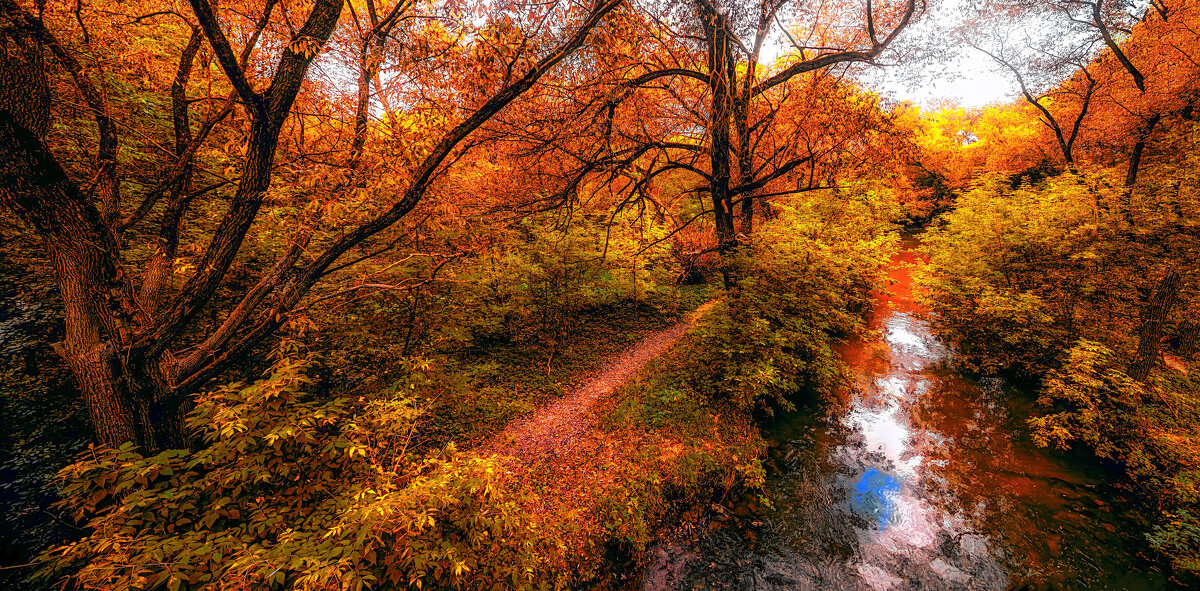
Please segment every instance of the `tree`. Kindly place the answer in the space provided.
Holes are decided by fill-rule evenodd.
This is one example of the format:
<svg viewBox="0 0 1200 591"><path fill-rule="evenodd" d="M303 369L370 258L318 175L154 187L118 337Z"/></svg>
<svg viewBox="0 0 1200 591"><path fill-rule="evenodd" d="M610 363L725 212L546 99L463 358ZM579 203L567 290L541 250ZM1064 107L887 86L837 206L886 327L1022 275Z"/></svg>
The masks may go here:
<svg viewBox="0 0 1200 591"><path fill-rule="evenodd" d="M658 177L679 171L699 179L697 190L707 193L716 237L715 252L727 257L753 229L757 202L769 198L772 184L783 194L829 186L829 177L822 178L819 165L855 152L850 143L876 122L877 105L852 94L836 66L875 62L919 13L916 1L910 0L881 8L869 1L860 9L841 5L813 7L784 0L765 0L750 6L706 0L657 4L644 8L646 23L636 41L622 47L640 57L627 60L624 53L605 58L609 79L581 106L600 126L573 153L578 162L559 197L565 203L587 178L604 178L609 185L624 176L627 197L618 207L645 200L647 187ZM783 46L789 53L773 63L763 63L768 45ZM829 104L813 105L808 100L830 99ZM812 74L810 82L799 83L803 74ZM807 32L798 41L792 30ZM797 103L813 107L803 114ZM689 224L702 216L693 216L680 225Z"/></svg>
<svg viewBox="0 0 1200 591"><path fill-rule="evenodd" d="M1040 40L1026 38L1012 42L1012 33L994 19L983 21L991 30L981 34L978 30L982 23L973 23L960 34L967 45L986 55L1014 77L1025 101L1038 110L1040 120L1053 134L1064 163L1067 167L1075 166L1075 145L1092 102L1098 82L1086 66L1095 52L1096 41L1087 38L1071 39L1073 43L1063 44L1060 39ZM1063 72L1076 71L1069 84L1059 84Z"/></svg>
<svg viewBox="0 0 1200 591"><path fill-rule="evenodd" d="M487 120L537 84L542 76L586 43L589 34L622 0L601 0L583 8L564 2L497 6L482 30L525 10L537 27L515 29L502 44L484 45L466 12L455 6L440 7L443 22L457 23L459 35L440 44L461 53L474 50L484 64L480 76L492 75L497 67L508 74L484 96L464 91L450 96L468 99L425 139L419 160L391 200L347 227L323 225L320 210L297 222L298 229L273 251L274 262L250 281L236 281L231 269L260 218L274 177L281 136L294 117L302 135L305 118L294 109L325 46L335 43L345 4L340 0L316 0L297 29L287 7L268 1L252 24L231 25L245 7L191 0L188 13L166 6L151 6L132 23L163 17L181 18L189 31L171 87L174 149L159 166L161 182L143 193L135 206L127 206L122 192L130 177L122 170L119 130L102 72L78 58L92 59L85 46L75 48L51 15L36 16L13 0L0 0L5 39L25 49L0 59L0 80L29 79L33 88L49 87L36 47L45 46L86 103L97 137L90 182L72 176L44 140L45 107L19 98L20 88L5 85L0 105L0 200L39 234L60 287L67 337L56 346L82 390L99 440L114 447L128 440L152 450L185 443L182 420L194 393L286 323L312 289L325 278L379 252L371 241L417 207L467 138ZM238 176L220 183L234 188L209 238L193 246L203 253L182 283L168 279L185 271L173 265L185 219L195 214L196 199L214 188L192 189L194 159L221 123L231 119L246 132L233 167ZM368 108L364 80L375 78L388 33L410 4L402 1L379 18L370 2L369 30L360 26L358 101L353 112L355 137L348 161L352 170L361 162ZM205 45L225 79L208 81L229 88L227 99L203 98L221 105L195 130L189 111L198 101L186 96L193 63ZM142 225L159 219L153 254L138 273L129 255ZM76 12L85 39L90 35L82 15ZM206 314L221 318L209 325Z"/></svg>
<svg viewBox="0 0 1200 591"><path fill-rule="evenodd" d="M978 24L968 29L967 42L994 59L1017 78L1025 100L1039 109L1043 123L1053 131L1067 168L1076 167L1075 145L1079 139L1090 144L1089 163L1123 161L1124 180L1117 204L1109 204L1125 224L1114 229L1130 251L1174 260L1162 236L1179 234L1179 228L1162 227L1158 216L1144 210L1134 199L1147 148L1159 132L1175 118L1189 118L1196 98L1194 88L1197 77L1195 6L1191 1L1156 2L1140 11L1133 2L1096 0L1021 0L985 5L996 17L986 21L1023 22L1030 18L1054 23L1054 35L1046 39L1023 38L1014 52L1006 34L996 34L990 48L976 40ZM1130 367L1130 375L1143 382L1157 359L1165 322L1180 287L1179 270L1168 265L1157 284L1139 287L1142 302L1139 352ZM1037 81L1033 86L1026 81L1030 71ZM1069 128L1063 123L1074 120Z"/></svg>

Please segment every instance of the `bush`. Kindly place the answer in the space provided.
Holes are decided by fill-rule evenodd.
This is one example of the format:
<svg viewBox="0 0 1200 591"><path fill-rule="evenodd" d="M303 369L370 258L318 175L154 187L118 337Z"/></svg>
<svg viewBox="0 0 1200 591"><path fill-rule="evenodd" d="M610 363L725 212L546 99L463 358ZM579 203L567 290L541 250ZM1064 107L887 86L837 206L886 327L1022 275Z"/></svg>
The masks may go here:
<svg viewBox="0 0 1200 591"><path fill-rule="evenodd" d="M304 393L306 362L287 359L277 362L265 378L248 385L230 385L204 397L189 418L189 426L204 437L199 450L169 450L147 458L128 444L119 449L94 448L61 473L65 507L86 524L91 535L45 553L42 578L65 576L84 589L358 589L383 586L474 588L526 588L540 578L538 532L529 527L520 492L500 486L496 459L459 452L451 445L437 453L415 458L406 447L421 412L410 397L423 378L415 371L411 380L372 400L352 404L346 399L316 400Z"/></svg>
<svg viewBox="0 0 1200 591"><path fill-rule="evenodd" d="M958 199L958 208L942 217L939 225L923 237L931 256L929 265L916 275L916 286L924 304L936 313L932 318L936 333L954 347L964 368L984 374L1013 373L1036 378L1057 364L1059 356L1079 334L1073 315L1101 286L1097 285L1096 193L1114 199L1113 190L1102 177L1084 177L1068 174L1046 180L1037 187L1026 184L1013 188L1002 175L985 176Z"/></svg>
<svg viewBox="0 0 1200 591"><path fill-rule="evenodd" d="M714 400L728 400L741 409L791 409L788 397L804 387L827 395L843 383L844 367L833 346L850 335L860 335L865 328L864 318L871 305L873 291L882 291L885 268L896 249L897 235L888 221L895 213L892 196L867 187L860 187L836 199L799 200L760 230L753 243L743 246L733 264L740 280L706 322L697 351L700 374L693 382L697 391Z"/></svg>
<svg viewBox="0 0 1200 591"><path fill-rule="evenodd" d="M1138 383L1124 372L1122 360L1112 350L1096 342L1081 340L1067 352L1066 362L1048 375L1039 400L1042 414L1029 419L1035 443L1065 448L1081 443L1102 458L1118 462L1160 511L1149 517L1150 525L1147 537L1151 545L1181 569L1192 571L1200 570L1200 452L1197 448L1196 424L1200 424L1200 387L1187 377L1156 375L1149 383Z"/></svg>

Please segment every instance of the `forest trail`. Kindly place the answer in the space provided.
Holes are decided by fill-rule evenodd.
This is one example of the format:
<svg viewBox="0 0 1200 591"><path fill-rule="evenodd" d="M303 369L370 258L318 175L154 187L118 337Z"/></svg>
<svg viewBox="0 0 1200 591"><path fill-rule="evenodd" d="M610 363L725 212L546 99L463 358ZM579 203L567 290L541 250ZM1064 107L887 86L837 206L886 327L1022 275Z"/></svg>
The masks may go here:
<svg viewBox="0 0 1200 591"><path fill-rule="evenodd" d="M519 463L528 465L569 451L585 438L591 424L591 411L597 402L625 383L650 360L670 348L708 312L719 300L712 300L703 304L673 326L648 336L609 360L605 365L574 386L561 398L512 421L491 443L485 446L485 452L513 457Z"/></svg>

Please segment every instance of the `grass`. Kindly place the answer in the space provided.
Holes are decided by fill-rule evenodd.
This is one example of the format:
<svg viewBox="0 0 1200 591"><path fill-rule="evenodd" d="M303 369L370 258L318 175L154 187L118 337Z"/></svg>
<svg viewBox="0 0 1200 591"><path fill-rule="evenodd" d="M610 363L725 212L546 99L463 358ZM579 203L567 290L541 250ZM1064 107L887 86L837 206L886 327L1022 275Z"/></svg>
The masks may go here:
<svg viewBox="0 0 1200 591"><path fill-rule="evenodd" d="M629 300L585 311L575 318L565 342L555 344L534 334L505 342L495 341L450 354L441 373L445 376L440 395L433 402L422 429L431 445L453 441L462 444L480 443L495 435L510 421L565 393L569 388L603 365L607 360L645 337L669 326L710 298L709 286L682 286L670 313L645 303Z"/></svg>

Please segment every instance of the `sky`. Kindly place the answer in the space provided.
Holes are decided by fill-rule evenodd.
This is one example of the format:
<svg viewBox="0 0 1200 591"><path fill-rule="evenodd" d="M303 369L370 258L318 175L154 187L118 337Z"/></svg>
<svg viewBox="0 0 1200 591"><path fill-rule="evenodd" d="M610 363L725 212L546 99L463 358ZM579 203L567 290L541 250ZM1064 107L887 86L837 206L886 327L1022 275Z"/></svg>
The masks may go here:
<svg viewBox="0 0 1200 591"><path fill-rule="evenodd" d="M970 108L1009 102L1018 95L1019 90L1013 79L996 70L993 62L986 55L963 52L957 58L917 73L900 72L902 66L876 68L874 72L864 72L862 78L865 84L885 97L897 101L911 101L925 108L941 107L947 102Z"/></svg>
<svg viewBox="0 0 1200 591"><path fill-rule="evenodd" d="M1012 77L998 70L995 62L979 51L968 47L952 48L948 32L960 25L966 17L963 6L970 0L942 0L929 3L927 12L904 32L894 45L900 53L906 51L902 46L909 42L917 48L918 59L895 61L896 51L890 54L893 63L888 63L887 53L879 66L855 65L860 81L867 87L894 101L910 101L925 109L942 107L950 103L969 108L1009 102L1018 96L1019 89ZM763 49L763 58L772 59L785 49L781 34Z"/></svg>
<svg viewBox="0 0 1200 591"><path fill-rule="evenodd" d="M917 49L918 59L865 70L860 79L871 88L892 99L899 101L908 100L924 107L936 107L948 101L964 107L980 107L995 103L1005 103L1018 96L1019 89L1011 75L997 70L997 64L990 57L971 47L956 46L949 32L962 25L971 12L967 7L970 0L941 0L929 3L926 13L897 39L897 46L910 44Z"/></svg>

